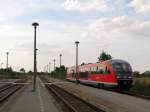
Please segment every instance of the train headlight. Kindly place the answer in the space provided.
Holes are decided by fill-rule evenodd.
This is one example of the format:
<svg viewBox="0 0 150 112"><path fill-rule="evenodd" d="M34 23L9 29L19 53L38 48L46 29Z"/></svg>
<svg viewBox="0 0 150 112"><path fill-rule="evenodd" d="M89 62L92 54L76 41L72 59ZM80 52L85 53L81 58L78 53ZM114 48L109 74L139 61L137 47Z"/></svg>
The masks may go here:
<svg viewBox="0 0 150 112"><path fill-rule="evenodd" d="M133 77L130 76L127 78L131 79Z"/></svg>
<svg viewBox="0 0 150 112"><path fill-rule="evenodd" d="M121 76L117 76L117 79L121 78Z"/></svg>

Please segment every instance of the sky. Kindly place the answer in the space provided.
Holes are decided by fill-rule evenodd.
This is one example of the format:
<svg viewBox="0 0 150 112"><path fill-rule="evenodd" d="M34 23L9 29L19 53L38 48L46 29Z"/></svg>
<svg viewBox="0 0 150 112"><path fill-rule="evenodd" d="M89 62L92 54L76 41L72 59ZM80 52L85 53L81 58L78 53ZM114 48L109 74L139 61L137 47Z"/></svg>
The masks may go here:
<svg viewBox="0 0 150 112"><path fill-rule="evenodd" d="M75 41L77 40L80 42L79 47L79 64L83 62L88 63L93 63L97 62L97 58L103 50L108 53L111 54L114 59L122 59L128 61L131 65L134 71L137 70L143 72L150 69L150 25L150 0L0 0L0 63L3 63L2 67L6 67L6 52L9 51L9 64L13 69L18 70L23 67L27 70L33 70L33 32L34 30L32 24L34 21L39 23L37 30L37 49L38 47L37 57L38 71L42 71L47 64L51 62L51 70L53 70L53 60L56 59L56 66L59 66L59 54L62 53L62 64L68 67L74 65L75 65Z"/></svg>

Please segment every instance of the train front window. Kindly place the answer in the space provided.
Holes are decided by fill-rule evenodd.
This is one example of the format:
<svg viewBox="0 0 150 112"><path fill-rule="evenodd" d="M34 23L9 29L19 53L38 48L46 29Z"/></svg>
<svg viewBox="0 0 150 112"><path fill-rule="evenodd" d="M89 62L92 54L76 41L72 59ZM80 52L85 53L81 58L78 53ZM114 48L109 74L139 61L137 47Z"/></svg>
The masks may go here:
<svg viewBox="0 0 150 112"><path fill-rule="evenodd" d="M130 65L126 63L113 63L112 65L115 72L120 73L125 72L123 73L128 73L132 71Z"/></svg>

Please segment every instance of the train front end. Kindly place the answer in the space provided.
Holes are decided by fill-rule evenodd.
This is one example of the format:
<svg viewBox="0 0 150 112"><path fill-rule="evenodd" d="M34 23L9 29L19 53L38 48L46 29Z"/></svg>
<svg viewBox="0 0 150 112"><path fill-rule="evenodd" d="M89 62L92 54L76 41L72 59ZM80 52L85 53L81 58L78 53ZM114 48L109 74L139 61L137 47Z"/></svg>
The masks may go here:
<svg viewBox="0 0 150 112"><path fill-rule="evenodd" d="M132 86L133 78L131 65L127 62L122 60L110 60L110 62L112 66L113 71L116 77L118 85L118 88L123 89L130 89Z"/></svg>

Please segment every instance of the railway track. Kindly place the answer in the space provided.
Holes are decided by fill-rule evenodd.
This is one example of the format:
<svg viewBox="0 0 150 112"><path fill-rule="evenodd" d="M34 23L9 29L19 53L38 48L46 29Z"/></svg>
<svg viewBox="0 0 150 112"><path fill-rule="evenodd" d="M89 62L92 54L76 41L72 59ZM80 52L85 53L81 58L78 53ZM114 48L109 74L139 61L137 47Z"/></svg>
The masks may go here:
<svg viewBox="0 0 150 112"><path fill-rule="evenodd" d="M45 84L46 88L51 92L55 94L55 96L61 100L67 107L72 112L106 112L97 107L83 100L76 96L61 88L53 84L46 84L49 83L46 79L42 78L41 79Z"/></svg>
<svg viewBox="0 0 150 112"><path fill-rule="evenodd" d="M21 84L16 84L19 83L23 83L27 81L27 79L23 79L23 80L16 81L15 84L7 84L3 86L0 87L0 104L1 104L6 101L9 97L22 87L25 85Z"/></svg>
<svg viewBox="0 0 150 112"><path fill-rule="evenodd" d="M135 97L144 99L149 100L150 100L150 96L147 96L139 94L134 93L130 91L122 90L118 89L104 88L106 87L100 88L97 86L90 85L86 84L81 84L83 85L92 87L105 90L108 91L114 92L127 95ZM74 83L73 81L69 81L69 82L73 82Z"/></svg>
<svg viewBox="0 0 150 112"><path fill-rule="evenodd" d="M89 103L79 98L72 94L57 86L52 84L52 85L47 84L45 85L48 89L49 90L55 94L58 98L62 100L69 109L73 112L104 112L104 111Z"/></svg>

